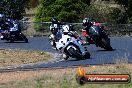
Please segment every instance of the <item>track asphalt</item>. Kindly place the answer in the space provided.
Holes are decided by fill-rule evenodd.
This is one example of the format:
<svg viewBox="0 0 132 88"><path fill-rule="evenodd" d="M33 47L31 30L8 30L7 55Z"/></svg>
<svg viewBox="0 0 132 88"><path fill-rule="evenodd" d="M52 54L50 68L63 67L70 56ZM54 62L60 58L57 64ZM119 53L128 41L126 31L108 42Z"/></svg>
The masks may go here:
<svg viewBox="0 0 132 88"><path fill-rule="evenodd" d="M91 57L90 59L82 60L77 60L72 58L67 60L67 61L64 60L59 58L47 63L40 62L40 63L31 64L27 64L14 67L2 68L0 68L0 72L2 72L4 69L5 71L18 70L34 69L41 68L52 68L67 67L78 66L83 65L81 66L92 65L100 65L107 64L124 63L132 63L132 37L111 37L111 45L114 49L114 51L107 51L101 48L97 47L94 45L88 45L87 48L89 51L91 55ZM29 39L29 43L16 42L14 43L9 43L5 41L0 40L0 48L10 48L12 49L17 48L21 49L36 50L46 51L47 52L58 53L57 51L52 49L50 44L48 40L48 37L31 37L27 39Z"/></svg>

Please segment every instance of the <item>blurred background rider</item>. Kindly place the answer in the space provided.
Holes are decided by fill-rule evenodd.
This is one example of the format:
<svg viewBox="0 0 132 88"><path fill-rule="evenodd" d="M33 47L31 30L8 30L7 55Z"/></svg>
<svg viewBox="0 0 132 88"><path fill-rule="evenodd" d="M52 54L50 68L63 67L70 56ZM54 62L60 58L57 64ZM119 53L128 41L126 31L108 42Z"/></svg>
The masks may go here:
<svg viewBox="0 0 132 88"><path fill-rule="evenodd" d="M0 14L0 32L3 28L4 29L6 23L5 22L5 14L1 13Z"/></svg>
<svg viewBox="0 0 132 88"><path fill-rule="evenodd" d="M53 17L51 20L50 30L52 34L51 36L50 34L50 39L54 40L53 41L52 47L53 45L52 49L53 47L55 50L56 46L56 42L58 42L62 37L62 27L61 29L62 24L60 22L57 18Z"/></svg>
<svg viewBox="0 0 132 88"><path fill-rule="evenodd" d="M82 30L83 34L86 38L86 43L84 44L89 44L93 43L90 37L90 35L89 31L91 26L93 25L97 26L103 30L104 30L104 26L102 26L100 22L92 22L90 18L84 18L83 20L83 24L84 28Z"/></svg>
<svg viewBox="0 0 132 88"><path fill-rule="evenodd" d="M51 22L52 22L50 26L50 30L54 36L55 40L58 41L62 36L61 24L60 21L59 22L57 18L52 18Z"/></svg>

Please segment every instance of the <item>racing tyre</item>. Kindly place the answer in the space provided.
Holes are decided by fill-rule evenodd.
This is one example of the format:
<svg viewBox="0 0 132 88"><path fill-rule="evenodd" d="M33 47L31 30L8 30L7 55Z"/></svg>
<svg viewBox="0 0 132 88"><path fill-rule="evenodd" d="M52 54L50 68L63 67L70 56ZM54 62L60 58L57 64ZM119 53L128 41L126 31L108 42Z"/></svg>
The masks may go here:
<svg viewBox="0 0 132 88"><path fill-rule="evenodd" d="M26 37L23 33L20 33L20 35L25 42L26 43L28 43L28 39Z"/></svg>
<svg viewBox="0 0 132 88"><path fill-rule="evenodd" d="M76 50L74 48L70 47L68 50L68 53L69 51L70 55L73 55L70 57L75 57L77 59L82 59L82 56L79 50L78 50L75 46Z"/></svg>
<svg viewBox="0 0 132 88"><path fill-rule="evenodd" d="M14 43L14 40L12 39L8 41L11 43Z"/></svg>
<svg viewBox="0 0 132 88"><path fill-rule="evenodd" d="M103 48L107 50L112 51L113 49L110 44L110 42L106 41L109 39L104 39L103 37L102 42L102 44Z"/></svg>
<svg viewBox="0 0 132 88"><path fill-rule="evenodd" d="M84 54L84 59L89 59L90 57L90 53L88 52L86 52L85 56Z"/></svg>
<svg viewBox="0 0 132 88"><path fill-rule="evenodd" d="M70 57L65 54L62 54L62 55L65 61L66 60Z"/></svg>
<svg viewBox="0 0 132 88"><path fill-rule="evenodd" d="M10 43L14 43L14 38L12 37L10 37L9 41Z"/></svg>

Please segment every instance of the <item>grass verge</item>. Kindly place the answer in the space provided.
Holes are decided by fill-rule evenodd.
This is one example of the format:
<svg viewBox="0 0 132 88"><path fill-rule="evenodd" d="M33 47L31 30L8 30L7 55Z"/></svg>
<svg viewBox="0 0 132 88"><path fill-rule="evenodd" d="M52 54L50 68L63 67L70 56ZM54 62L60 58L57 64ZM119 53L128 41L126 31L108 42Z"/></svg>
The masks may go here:
<svg viewBox="0 0 132 88"><path fill-rule="evenodd" d="M76 83L75 76L77 72L77 68L67 68L63 69L52 69L33 71L22 71L6 73L0 73L0 88L132 88L132 82L131 82L128 84L95 84L86 84L82 86ZM113 65L95 66L89 66L85 67L87 73L92 74L118 74L128 74L132 75L132 64L119 64L117 65Z"/></svg>
<svg viewBox="0 0 132 88"><path fill-rule="evenodd" d="M48 60L53 57L52 56L52 55L46 52L39 51L27 50L13 49L0 49L0 67L11 66L13 66L23 64L33 63L43 61Z"/></svg>

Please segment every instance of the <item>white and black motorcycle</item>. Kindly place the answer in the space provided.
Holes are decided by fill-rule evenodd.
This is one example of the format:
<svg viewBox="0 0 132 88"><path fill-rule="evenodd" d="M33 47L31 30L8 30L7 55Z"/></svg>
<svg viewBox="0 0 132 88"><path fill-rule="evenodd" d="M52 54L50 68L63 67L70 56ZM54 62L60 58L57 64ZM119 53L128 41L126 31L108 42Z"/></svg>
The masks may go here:
<svg viewBox="0 0 132 88"><path fill-rule="evenodd" d="M70 32L69 29L69 25L63 25L62 29L63 28L62 38L57 42L56 43L56 49L60 51L61 52L64 59L66 60L70 57L78 59L89 59L90 58L90 54L86 48L87 47L84 47L81 39L79 38L81 37L75 37L75 32Z"/></svg>

